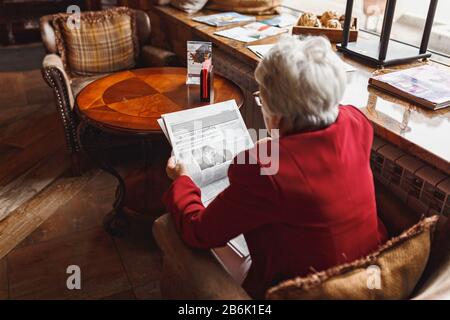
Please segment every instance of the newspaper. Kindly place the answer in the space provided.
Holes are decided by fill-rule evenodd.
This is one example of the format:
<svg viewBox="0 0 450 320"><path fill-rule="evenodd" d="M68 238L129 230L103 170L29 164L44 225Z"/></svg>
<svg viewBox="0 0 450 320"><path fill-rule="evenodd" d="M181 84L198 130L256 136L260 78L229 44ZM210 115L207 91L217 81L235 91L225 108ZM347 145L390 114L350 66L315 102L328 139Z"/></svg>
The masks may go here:
<svg viewBox="0 0 450 320"><path fill-rule="evenodd" d="M228 168L235 156L240 152L253 147L253 142L234 100L162 115L162 118L158 122L172 146L176 161L181 161L185 164L192 179L201 191L201 200L205 207L214 200L216 196L229 186L228 175ZM249 255L247 246L242 235L230 241L231 246L239 255L244 257Z"/></svg>

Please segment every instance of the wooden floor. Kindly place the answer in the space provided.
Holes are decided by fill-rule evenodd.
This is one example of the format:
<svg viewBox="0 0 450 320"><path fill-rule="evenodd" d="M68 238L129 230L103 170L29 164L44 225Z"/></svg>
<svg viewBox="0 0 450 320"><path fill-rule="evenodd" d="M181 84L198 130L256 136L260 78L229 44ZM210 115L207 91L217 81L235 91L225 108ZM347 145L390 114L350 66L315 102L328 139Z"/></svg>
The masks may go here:
<svg viewBox="0 0 450 320"><path fill-rule="evenodd" d="M116 186L116 182L111 176L96 168L87 169L81 177L71 177L62 128L55 110L52 93L42 79L39 70L16 72L0 72L0 288L0 299L160 299L159 282L161 267L161 257L151 235L151 228L154 216L132 216L130 229L123 238L110 237L102 228L103 217L111 210ZM68 290L66 286L67 275L66 270L69 265L78 265L81 269L81 290ZM126 172L130 171L130 163L125 163L122 170Z"/></svg>

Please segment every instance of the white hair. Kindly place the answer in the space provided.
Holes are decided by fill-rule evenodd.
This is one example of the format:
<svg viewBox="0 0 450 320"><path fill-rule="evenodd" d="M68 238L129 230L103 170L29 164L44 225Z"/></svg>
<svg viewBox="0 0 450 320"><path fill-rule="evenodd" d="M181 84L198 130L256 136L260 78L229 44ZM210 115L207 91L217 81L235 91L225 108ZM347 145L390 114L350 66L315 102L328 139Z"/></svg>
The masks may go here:
<svg viewBox="0 0 450 320"><path fill-rule="evenodd" d="M346 86L346 74L341 60L333 50L329 41L323 37L308 37L301 40L291 36L285 36L273 47L259 64L255 72L255 77L260 87L261 95L266 105L264 106L270 114L281 116L284 122L289 126L288 130L292 132L304 130L312 130L326 127L335 122L338 115L338 106L343 96Z"/></svg>

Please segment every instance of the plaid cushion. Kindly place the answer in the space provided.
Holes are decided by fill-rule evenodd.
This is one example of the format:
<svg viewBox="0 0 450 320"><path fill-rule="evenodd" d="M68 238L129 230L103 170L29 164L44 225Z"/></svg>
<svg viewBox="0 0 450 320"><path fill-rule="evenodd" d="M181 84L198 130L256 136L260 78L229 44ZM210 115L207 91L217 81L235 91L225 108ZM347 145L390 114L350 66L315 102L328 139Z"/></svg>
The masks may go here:
<svg viewBox="0 0 450 320"><path fill-rule="evenodd" d="M77 75L86 76L134 68L138 54L138 47L134 23L135 24L133 11L127 8L114 8L105 11L81 13L80 28L74 27L70 28L67 23L69 14L61 14L55 15L53 22L57 39L57 44L59 53L68 72Z"/></svg>

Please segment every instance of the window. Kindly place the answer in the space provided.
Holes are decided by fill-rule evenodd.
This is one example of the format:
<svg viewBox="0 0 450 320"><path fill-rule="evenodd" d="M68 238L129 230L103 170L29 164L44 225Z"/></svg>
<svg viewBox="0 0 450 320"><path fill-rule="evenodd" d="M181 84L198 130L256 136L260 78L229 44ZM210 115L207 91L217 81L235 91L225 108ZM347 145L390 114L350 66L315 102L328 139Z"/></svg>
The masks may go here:
<svg viewBox="0 0 450 320"><path fill-rule="evenodd" d="M391 35L391 39L407 43L415 46L419 46L421 41L423 30L430 0L416 0L413 2L409 0L398 0ZM433 59L446 63L450 63L450 1L439 1L438 5L428 49L434 52ZM377 33L381 31L386 0L355 0L353 14L358 18L360 29ZM312 12L316 14L320 14L326 10L332 10L345 14L346 0L284 0L284 6L298 10Z"/></svg>

